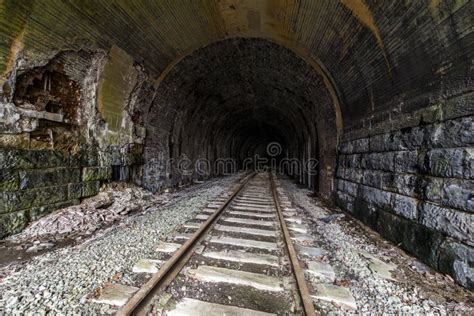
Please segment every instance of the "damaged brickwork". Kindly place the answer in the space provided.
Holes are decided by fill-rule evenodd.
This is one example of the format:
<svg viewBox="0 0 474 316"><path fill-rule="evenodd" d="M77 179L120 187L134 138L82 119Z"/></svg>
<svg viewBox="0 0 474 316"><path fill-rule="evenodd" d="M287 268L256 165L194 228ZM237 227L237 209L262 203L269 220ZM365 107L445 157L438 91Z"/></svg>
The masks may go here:
<svg viewBox="0 0 474 316"><path fill-rule="evenodd" d="M28 67L26 62L18 62L22 67L14 70L3 88L3 99L0 120L0 231L0 237L21 231L29 222L57 209L76 204L83 198L97 194L102 182L112 180L132 180L135 176L135 171L141 163L143 135L139 125L140 115L136 108L143 102L141 95L147 76L133 64L126 66L135 73L135 79L125 78L130 87L115 105L116 115L113 122L96 107L96 96L106 94L104 84L113 89L115 84L114 77L106 74L107 65L116 61L113 51L108 54L97 52L61 52L43 65Z"/></svg>

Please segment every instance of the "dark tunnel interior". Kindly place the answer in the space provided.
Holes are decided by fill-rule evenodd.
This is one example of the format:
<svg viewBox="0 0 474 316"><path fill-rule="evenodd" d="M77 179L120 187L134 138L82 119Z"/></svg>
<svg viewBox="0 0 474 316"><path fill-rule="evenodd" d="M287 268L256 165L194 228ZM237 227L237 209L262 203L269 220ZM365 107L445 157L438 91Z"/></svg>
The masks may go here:
<svg viewBox="0 0 474 316"><path fill-rule="evenodd" d="M241 39L219 41L209 45L184 58L173 68L160 85L155 98L145 115L147 130L146 148L164 151L169 158L175 161L184 156L193 162L199 159L207 159L212 167L218 165L220 158L235 162L233 170L249 166L276 164L282 167L310 188L328 194L332 184L327 182L327 178L318 177L319 170L334 170L335 165L337 132L335 111L329 94L320 75L303 60L287 49L262 39ZM144 184L153 190L155 183L161 183L161 179L153 179L153 163L148 163L145 169L149 176ZM184 181L187 175L174 174L172 170L168 185ZM318 161L317 170L307 170L308 162ZM211 176L222 173L222 168L211 168Z"/></svg>

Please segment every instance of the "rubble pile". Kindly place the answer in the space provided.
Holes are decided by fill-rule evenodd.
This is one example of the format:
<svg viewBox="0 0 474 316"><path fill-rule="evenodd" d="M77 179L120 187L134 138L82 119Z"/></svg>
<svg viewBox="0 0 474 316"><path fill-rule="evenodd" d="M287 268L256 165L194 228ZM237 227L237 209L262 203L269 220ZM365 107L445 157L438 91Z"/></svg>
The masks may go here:
<svg viewBox="0 0 474 316"><path fill-rule="evenodd" d="M155 195L135 185L128 183L110 183L103 186L100 193L96 196L83 200L81 204L61 209L54 212L32 223L22 232L16 235L11 236L7 240L11 242L30 242L36 240L46 240L53 241L68 238L75 238L82 235L89 235L98 229L120 220L122 218L128 214L145 211L152 206L156 207L167 202L168 198L167 194Z"/></svg>

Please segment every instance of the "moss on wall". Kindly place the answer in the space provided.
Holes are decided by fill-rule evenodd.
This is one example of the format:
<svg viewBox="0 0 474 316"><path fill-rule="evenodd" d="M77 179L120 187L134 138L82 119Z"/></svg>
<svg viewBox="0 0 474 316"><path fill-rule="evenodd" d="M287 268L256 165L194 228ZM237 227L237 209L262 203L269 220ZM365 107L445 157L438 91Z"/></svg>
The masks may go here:
<svg viewBox="0 0 474 316"><path fill-rule="evenodd" d="M123 113L126 102L131 90L136 83L137 75L133 65L133 59L125 52L116 46L113 46L109 54L109 58L105 66L101 76L101 81L98 93L98 107L103 119L107 122L109 130L118 131L122 126Z"/></svg>
<svg viewBox="0 0 474 316"><path fill-rule="evenodd" d="M8 74L12 69L18 52L23 48L23 42L25 26L34 1L11 1L7 0L0 2L0 24L2 41L0 39L0 87L3 85L7 78Z"/></svg>

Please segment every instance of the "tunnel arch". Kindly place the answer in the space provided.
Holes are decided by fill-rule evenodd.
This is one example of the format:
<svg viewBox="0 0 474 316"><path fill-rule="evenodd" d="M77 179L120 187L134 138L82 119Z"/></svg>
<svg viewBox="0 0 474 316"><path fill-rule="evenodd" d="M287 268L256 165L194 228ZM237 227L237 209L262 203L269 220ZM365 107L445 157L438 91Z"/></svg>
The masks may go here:
<svg viewBox="0 0 474 316"><path fill-rule="evenodd" d="M238 35L228 36L212 39L202 43L198 46L190 47L183 51L167 64L161 72L155 82L155 86L158 87L173 68L185 58L201 48L222 41L243 38L248 38L261 39L283 47L291 51L310 65L323 79L326 88L330 93L336 117L336 123L338 139L342 136L344 128L344 121L341 106L345 103L343 94L337 85L331 73L318 57L313 54L308 47L297 41L286 41L277 36L265 36L265 34L260 34L257 36L244 36L241 34Z"/></svg>
<svg viewBox="0 0 474 316"><path fill-rule="evenodd" d="M154 155L146 156L145 177L150 189L158 189L162 186L173 185L190 180L190 176L182 176L171 163L167 181L160 177L153 179L154 171L167 164L166 159L179 160L183 154L190 161L206 158L213 164L219 158L233 159L240 168L251 151L261 151L268 143L277 142L288 159L298 159L302 167L292 173L304 184L329 198L332 191L338 138L341 126L337 109L340 103L334 104L334 91L328 91L326 77L293 51L265 39L253 38L234 38L215 42L195 51L175 64L159 82L155 98L151 106L144 114L147 119L147 138L145 144L152 152L164 152L163 160L157 161ZM305 164L310 158L319 161L318 175L308 171ZM212 173L206 176L217 175Z"/></svg>
<svg viewBox="0 0 474 316"><path fill-rule="evenodd" d="M152 1L145 0L132 3L103 1L81 3L73 1L50 4L47 11L39 0L23 6L5 6L5 16L19 20L6 26L7 40L1 46L7 57L0 66L2 86L14 67L16 55L21 49L27 63L36 58L48 59L60 49L78 50L82 49L93 50L98 48L108 51L115 45L148 70L153 78L166 76L167 69L195 50L216 41L234 37L265 38L307 56L307 62L315 61L327 76L326 80L336 88L341 110L344 116L344 130L358 129L382 122L389 116L400 113L406 114L453 96L459 91L469 91L469 82L458 78L457 71L467 76L470 63L469 50L472 42L469 22L471 13L469 1L421 1L386 3L365 0L357 1L284 1L262 0L190 1L180 5L173 1ZM68 19L78 21L73 29L67 23ZM115 19L127 23L114 23Z"/></svg>

